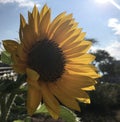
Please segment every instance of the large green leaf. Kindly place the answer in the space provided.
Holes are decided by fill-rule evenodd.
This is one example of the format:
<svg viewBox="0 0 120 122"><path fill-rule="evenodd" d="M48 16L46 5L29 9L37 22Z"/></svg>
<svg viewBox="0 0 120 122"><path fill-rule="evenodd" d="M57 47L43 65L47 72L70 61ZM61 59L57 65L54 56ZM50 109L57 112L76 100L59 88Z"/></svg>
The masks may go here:
<svg viewBox="0 0 120 122"><path fill-rule="evenodd" d="M80 122L79 118L77 117L75 113L74 113L70 110L63 106L61 106L61 108L60 117L64 120L66 121L64 122ZM49 112L47 110L45 105L43 103L40 107L35 113L44 113L49 115Z"/></svg>
<svg viewBox="0 0 120 122"><path fill-rule="evenodd" d="M75 113L74 113L70 110L65 107L62 106L61 109L60 117L64 119L65 121L66 122L78 122L77 119L77 117Z"/></svg>

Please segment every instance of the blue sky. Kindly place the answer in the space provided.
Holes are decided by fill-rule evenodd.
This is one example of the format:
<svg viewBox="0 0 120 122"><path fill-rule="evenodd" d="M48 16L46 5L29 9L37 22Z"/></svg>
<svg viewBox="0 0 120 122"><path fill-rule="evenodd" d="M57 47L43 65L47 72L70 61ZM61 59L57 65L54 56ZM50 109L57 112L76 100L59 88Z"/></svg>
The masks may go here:
<svg viewBox="0 0 120 122"><path fill-rule="evenodd" d="M27 14L28 10L31 11L35 3L36 4L37 4L40 10L42 8L44 4L47 4L52 10L52 18L54 18L59 14L64 11L65 11L69 14L70 13L72 13L75 20L79 23L79 27L83 28L83 31L87 33L85 38L93 38L95 39L100 43L92 48L93 50L98 49L103 49L107 50L110 54L118 59L120 59L120 0L103 0L108 2L103 4L99 2L97 2L101 0L0 0L0 42L1 40L10 39L19 39L18 35L19 27L19 21L20 21L19 17L20 13L27 19Z"/></svg>

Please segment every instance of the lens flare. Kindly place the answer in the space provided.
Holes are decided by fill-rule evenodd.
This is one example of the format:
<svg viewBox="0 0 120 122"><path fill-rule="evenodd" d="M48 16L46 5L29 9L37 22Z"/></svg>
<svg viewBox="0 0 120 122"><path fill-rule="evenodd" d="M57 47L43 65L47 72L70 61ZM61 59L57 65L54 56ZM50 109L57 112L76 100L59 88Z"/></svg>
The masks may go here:
<svg viewBox="0 0 120 122"><path fill-rule="evenodd" d="M94 0L97 2L101 4L104 4L108 2L110 3L118 9L120 10L120 5L113 0Z"/></svg>

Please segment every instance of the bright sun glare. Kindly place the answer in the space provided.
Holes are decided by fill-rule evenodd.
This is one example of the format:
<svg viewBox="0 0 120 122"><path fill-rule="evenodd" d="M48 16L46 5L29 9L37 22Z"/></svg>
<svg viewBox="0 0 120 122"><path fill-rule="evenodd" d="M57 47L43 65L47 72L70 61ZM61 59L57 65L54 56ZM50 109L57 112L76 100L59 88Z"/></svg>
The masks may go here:
<svg viewBox="0 0 120 122"><path fill-rule="evenodd" d="M96 2L104 4L108 2L110 3L118 9L120 10L120 5L116 2L113 0L95 0Z"/></svg>
<svg viewBox="0 0 120 122"><path fill-rule="evenodd" d="M101 3L106 3L112 0L96 0L96 2Z"/></svg>

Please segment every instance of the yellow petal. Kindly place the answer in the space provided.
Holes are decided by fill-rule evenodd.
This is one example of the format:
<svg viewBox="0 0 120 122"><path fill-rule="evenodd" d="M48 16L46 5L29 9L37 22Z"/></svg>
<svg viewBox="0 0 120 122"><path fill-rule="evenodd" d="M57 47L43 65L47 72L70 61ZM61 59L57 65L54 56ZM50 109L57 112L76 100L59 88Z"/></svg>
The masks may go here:
<svg viewBox="0 0 120 122"><path fill-rule="evenodd" d="M48 103L48 106L46 103L46 107L53 119L54 118L56 121L59 117L59 114L55 112L57 111L54 111L54 108L51 108Z"/></svg>
<svg viewBox="0 0 120 122"><path fill-rule="evenodd" d="M70 34L71 36L74 32L75 31L74 28L72 29L68 29L70 30L66 32L62 31L61 34L62 36L61 37L59 36L60 37L56 39L56 40L59 45L59 47L63 49L64 51L64 48L62 46L64 42L65 44L66 40L70 39ZM65 31L66 31L66 30L65 29ZM75 36L75 38L76 38L76 37Z"/></svg>
<svg viewBox="0 0 120 122"><path fill-rule="evenodd" d="M46 106L49 107L48 111L50 112L51 116L55 117L55 119L57 115L58 117L60 113L60 108L59 103L55 97L53 95L49 89L50 89L47 84L43 83L44 82L39 82L40 87L43 98L43 100Z"/></svg>
<svg viewBox="0 0 120 122"><path fill-rule="evenodd" d="M38 33L38 29L39 19L39 14L38 10L36 6L34 6L32 13L30 12L28 12L28 23L31 28L31 31L34 33Z"/></svg>
<svg viewBox="0 0 120 122"><path fill-rule="evenodd" d="M63 26L63 24L65 25L65 23L69 23L70 24L73 19L72 19L72 15L70 14L70 15L67 15L65 16L65 12L63 14L60 14L61 15L55 18L56 21L54 21L55 23L54 23L54 26L51 27L51 25L50 25L51 28L48 29L48 34L49 36L48 36L50 38L50 40L53 40L54 41L54 39L52 39L56 37L56 34L58 34L61 30ZM49 33L49 29L52 31ZM61 29L58 30L58 28L61 28ZM53 27L55 27L53 28ZM55 33L57 33L55 34ZM59 31L59 32L58 31ZM55 34L55 35L54 34ZM53 37L54 36L54 37Z"/></svg>
<svg viewBox="0 0 120 122"><path fill-rule="evenodd" d="M32 13L34 20L36 17L36 15L37 17L39 12L37 7L36 6L35 4L32 12Z"/></svg>
<svg viewBox="0 0 120 122"><path fill-rule="evenodd" d="M31 85L28 85L28 89L27 100L27 109L28 113L30 116L35 112L41 101L42 97L40 90L36 89L35 87L31 87Z"/></svg>
<svg viewBox="0 0 120 122"><path fill-rule="evenodd" d="M72 58L68 59L68 63L73 64L90 64L95 58L95 56L90 54L85 53L87 54L81 55L81 56L76 58Z"/></svg>
<svg viewBox="0 0 120 122"><path fill-rule="evenodd" d="M81 89L87 91L95 90L95 86L89 86L87 87Z"/></svg>
<svg viewBox="0 0 120 122"><path fill-rule="evenodd" d="M81 41L80 36L79 36L81 32L82 29L81 28L77 28L73 30L72 29L72 33L69 33L68 38L63 40L63 41L64 42L60 43L60 47L65 50L69 49L74 46L71 46L72 44L78 41L79 42L78 45ZM75 47L77 45L76 43Z"/></svg>
<svg viewBox="0 0 120 122"><path fill-rule="evenodd" d="M77 100L79 100L81 102L88 104L92 103L91 102L89 98L77 98Z"/></svg>
<svg viewBox="0 0 120 122"><path fill-rule="evenodd" d="M39 12L37 7L35 6L37 5L35 5L32 12L32 15L34 19L34 29L36 33L38 33L38 29L39 21L40 17L39 19Z"/></svg>
<svg viewBox="0 0 120 122"><path fill-rule="evenodd" d="M72 75L73 76L64 76L58 83L57 81L57 86L60 87L61 87L61 88L64 92L65 93L67 92L68 94L80 101L86 103L90 103L90 99L88 95L85 91L84 92L82 87L88 88L87 85L89 86L90 84L90 88L94 83L95 85L95 82L91 80L94 80L88 77L80 76L75 75L77 76L76 77ZM77 77L77 82L76 80ZM66 98L67 100L67 97Z"/></svg>
<svg viewBox="0 0 120 122"><path fill-rule="evenodd" d="M70 74L77 74L85 76L88 76L94 78L99 78L100 76L95 70L95 69L96 68L91 65L73 65L69 64L71 65L67 64L66 67L66 68Z"/></svg>
<svg viewBox="0 0 120 122"><path fill-rule="evenodd" d="M69 91L65 91L65 89L63 89L59 86L54 83L55 84L51 83L53 84L49 84L49 87L51 91L60 101L62 103L66 106L72 109L80 111L80 108L76 100L74 100L76 99L72 97L68 92Z"/></svg>
<svg viewBox="0 0 120 122"><path fill-rule="evenodd" d="M28 79L35 80L36 82L39 78L39 74L35 71L29 68L27 68L26 71Z"/></svg>
<svg viewBox="0 0 120 122"><path fill-rule="evenodd" d="M32 35L29 35L35 37L33 38L38 38L36 36L38 32L38 19L33 17L33 14L30 12L28 12L28 24L30 29L29 32L31 32ZM37 17L37 16L36 15L36 17Z"/></svg>
<svg viewBox="0 0 120 122"><path fill-rule="evenodd" d="M34 19L32 13L28 11L28 24L32 27L30 28L34 30Z"/></svg>
<svg viewBox="0 0 120 122"><path fill-rule="evenodd" d="M72 28L73 24L70 24L71 20L67 21L65 21L67 22L63 24L56 30L54 34L56 35L54 35L52 40L55 40L59 45L62 41L63 43L67 38L71 38L70 37L69 35L73 33L74 28ZM66 24L66 25L65 26L65 24ZM58 35L58 33L59 33L59 34Z"/></svg>
<svg viewBox="0 0 120 122"><path fill-rule="evenodd" d="M60 38L61 34L60 33L64 30L67 32L69 30L65 30L66 29L70 29L70 25L69 25L71 21L72 20L68 20L66 21L59 26L61 27L58 27L53 36L51 40L56 41L58 40L56 39L60 40L57 38ZM68 26L69 26L69 27L68 28Z"/></svg>
<svg viewBox="0 0 120 122"><path fill-rule="evenodd" d="M30 50L33 45L37 42L37 36L35 32L33 30L32 28L31 30L32 26L27 25L24 27L23 34L23 41L22 42L27 50Z"/></svg>
<svg viewBox="0 0 120 122"><path fill-rule="evenodd" d="M11 66L13 67L13 69L18 73L22 74L26 73L26 66L27 68L26 64L15 64Z"/></svg>
<svg viewBox="0 0 120 122"><path fill-rule="evenodd" d="M12 66L17 73L22 73L22 74L26 72L26 70L27 64L21 60L17 53L17 51L11 54L11 56L13 65Z"/></svg>
<svg viewBox="0 0 120 122"><path fill-rule="evenodd" d="M59 23L62 17L63 18L64 17L66 12L64 12L60 14L50 23L49 29L48 27L48 32L47 33L49 38L51 39L51 37L57 28Z"/></svg>
<svg viewBox="0 0 120 122"><path fill-rule="evenodd" d="M82 31L82 28L76 28L74 32L72 32L74 33L68 36L71 38L67 38L65 41L64 39L64 43L60 44L61 48L65 50L70 49L72 47L74 46L72 46L73 44L77 45L81 43L81 41L84 39L83 34L85 37L85 33L80 31ZM76 44L76 43L77 43L78 44Z"/></svg>
<svg viewBox="0 0 120 122"><path fill-rule="evenodd" d="M18 52L14 52L14 54L13 52L11 56L13 63L14 64L24 64L24 62L22 62L17 53Z"/></svg>
<svg viewBox="0 0 120 122"><path fill-rule="evenodd" d="M39 16L39 23L40 23L43 17L46 13L48 10L49 9L47 5L45 4L42 9Z"/></svg>
<svg viewBox="0 0 120 122"><path fill-rule="evenodd" d="M22 44L21 43L18 47L17 52L19 57L23 62L27 62L27 57L28 59L27 54L28 53L26 53Z"/></svg>
<svg viewBox="0 0 120 122"><path fill-rule="evenodd" d="M19 44L15 41L13 40L3 40L3 45L6 50L7 51L12 54L12 53L16 52L16 50Z"/></svg>
<svg viewBox="0 0 120 122"><path fill-rule="evenodd" d="M27 81L30 86L36 89L40 90L39 81L38 81L40 76L39 75L37 72L29 68L27 68L26 71L27 77Z"/></svg>
<svg viewBox="0 0 120 122"><path fill-rule="evenodd" d="M51 10L49 8L48 10L41 20L40 24L39 25L39 30L40 38L39 36L40 40L46 38L47 30L49 26L50 22L50 20Z"/></svg>
<svg viewBox="0 0 120 122"><path fill-rule="evenodd" d="M79 89L80 90L82 88L94 85L96 84L96 81L93 79L89 77L85 76L78 75L74 74L65 74L60 81L61 82L57 82L57 84L58 84L62 87L68 87L72 89Z"/></svg>
<svg viewBox="0 0 120 122"><path fill-rule="evenodd" d="M81 56L85 54L86 53L77 52L73 54L65 55L67 58L67 59L76 58Z"/></svg>
<svg viewBox="0 0 120 122"><path fill-rule="evenodd" d="M26 24L26 22L23 16L20 14L20 22L19 35L21 41L23 38L23 30Z"/></svg>
<svg viewBox="0 0 120 122"><path fill-rule="evenodd" d="M82 41L77 45L71 45L71 47L64 51L67 55L69 55L73 54L77 52L86 53L90 47L92 43L88 41Z"/></svg>
<svg viewBox="0 0 120 122"><path fill-rule="evenodd" d="M71 97L76 98L79 97L79 98L86 98L86 99L89 99L89 97L88 94L85 91L81 90L81 86L76 86L79 85L76 82L75 83L73 83L74 81L71 83L71 81L69 81L69 79L68 80L69 81L69 84L72 84L72 85L67 85L66 84L64 85L65 82L67 82L66 79L63 79L63 82L59 82L59 83L57 83L57 86L60 86L63 92L67 94L70 94L68 96L70 95ZM76 84L75 84L76 83ZM91 85L92 85L92 84Z"/></svg>

